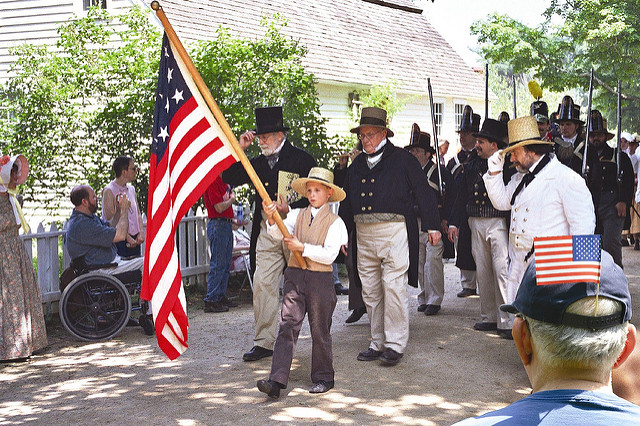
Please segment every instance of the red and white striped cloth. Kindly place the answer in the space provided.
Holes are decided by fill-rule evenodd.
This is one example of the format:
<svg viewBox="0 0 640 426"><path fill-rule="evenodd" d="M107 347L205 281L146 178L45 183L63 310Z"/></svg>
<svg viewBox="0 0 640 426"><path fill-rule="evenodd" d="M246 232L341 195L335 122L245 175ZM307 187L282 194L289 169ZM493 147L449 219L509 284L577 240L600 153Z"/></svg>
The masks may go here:
<svg viewBox="0 0 640 426"><path fill-rule="evenodd" d="M183 216L221 172L236 162L230 143L207 106L195 83L165 34L163 42L159 73L150 161L146 248L141 298L151 301L158 345L172 361L187 349L188 325L186 302L175 243L175 232Z"/></svg>

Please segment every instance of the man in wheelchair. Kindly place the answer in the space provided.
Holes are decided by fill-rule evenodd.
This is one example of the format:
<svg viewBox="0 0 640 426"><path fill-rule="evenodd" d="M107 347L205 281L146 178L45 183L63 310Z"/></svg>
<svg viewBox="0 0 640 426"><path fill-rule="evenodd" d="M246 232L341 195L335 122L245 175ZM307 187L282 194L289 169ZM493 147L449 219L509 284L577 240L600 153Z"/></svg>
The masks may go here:
<svg viewBox="0 0 640 426"><path fill-rule="evenodd" d="M71 266L75 273L82 273L88 271L102 272L116 277L124 284L136 282L140 283L142 279L143 257L137 257L129 259L122 259L118 256L115 243L126 240L129 226L128 219L128 213L130 202L125 194L119 195L116 200L116 205L120 212L120 217L114 228L96 215L98 201L94 190L88 185L80 185L73 188L70 195L71 201L75 207L68 222L64 242L71 259ZM148 310L141 314L139 321L146 334L150 335L154 333L151 311L149 306Z"/></svg>

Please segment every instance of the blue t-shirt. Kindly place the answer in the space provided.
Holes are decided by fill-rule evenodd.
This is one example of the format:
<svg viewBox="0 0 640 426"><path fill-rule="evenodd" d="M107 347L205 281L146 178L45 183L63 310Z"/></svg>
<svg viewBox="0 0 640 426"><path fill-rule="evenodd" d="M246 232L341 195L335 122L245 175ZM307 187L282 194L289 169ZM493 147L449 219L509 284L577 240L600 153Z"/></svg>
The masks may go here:
<svg viewBox="0 0 640 426"><path fill-rule="evenodd" d="M116 248L113 241L117 229L111 227L104 221L95 215L87 215L74 209L67 225L67 229L65 237L65 244L72 260L84 255L86 264L90 265L107 264L113 262L116 256Z"/></svg>
<svg viewBox="0 0 640 426"><path fill-rule="evenodd" d="M537 392L504 408L490 412L478 417L467 419L455 424L464 426L473 425L580 425L584 424L593 425L640 425L640 407L613 394L581 390L569 389Z"/></svg>

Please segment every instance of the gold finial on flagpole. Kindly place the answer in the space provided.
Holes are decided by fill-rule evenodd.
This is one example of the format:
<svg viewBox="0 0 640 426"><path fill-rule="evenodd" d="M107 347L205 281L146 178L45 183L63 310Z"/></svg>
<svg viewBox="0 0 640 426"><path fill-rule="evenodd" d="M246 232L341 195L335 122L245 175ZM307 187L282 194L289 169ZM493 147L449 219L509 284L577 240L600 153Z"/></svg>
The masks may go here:
<svg viewBox="0 0 640 426"><path fill-rule="evenodd" d="M159 3L160 2L153 0L150 5L152 9L156 11L162 9Z"/></svg>

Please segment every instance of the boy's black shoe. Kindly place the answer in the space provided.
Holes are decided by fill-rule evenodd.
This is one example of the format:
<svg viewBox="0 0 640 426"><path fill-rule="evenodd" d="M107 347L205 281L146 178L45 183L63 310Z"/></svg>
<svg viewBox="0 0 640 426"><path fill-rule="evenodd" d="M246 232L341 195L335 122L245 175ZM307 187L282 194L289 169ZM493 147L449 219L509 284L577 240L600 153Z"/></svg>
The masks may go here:
<svg viewBox="0 0 640 426"><path fill-rule="evenodd" d="M348 295L349 290L346 288L340 283L336 283L334 284L336 295Z"/></svg>
<svg viewBox="0 0 640 426"><path fill-rule="evenodd" d="M273 399L278 399L280 395L280 390L284 388L284 386L277 382L270 380L261 379L257 381L257 386L260 391L266 394Z"/></svg>
<svg viewBox="0 0 640 426"><path fill-rule="evenodd" d="M477 295L477 291L474 289L467 288L463 288L463 290L458 293L457 292L457 297L463 298L466 297Z"/></svg>
<svg viewBox="0 0 640 426"><path fill-rule="evenodd" d="M205 301L204 310L204 312L209 313L213 312L216 313L225 312L229 311L229 307L225 305L220 301L213 302L209 302Z"/></svg>
<svg viewBox="0 0 640 426"><path fill-rule="evenodd" d="M309 393L324 393L333 388L334 386L334 381L325 381L321 380L313 384L313 386L309 389Z"/></svg>

